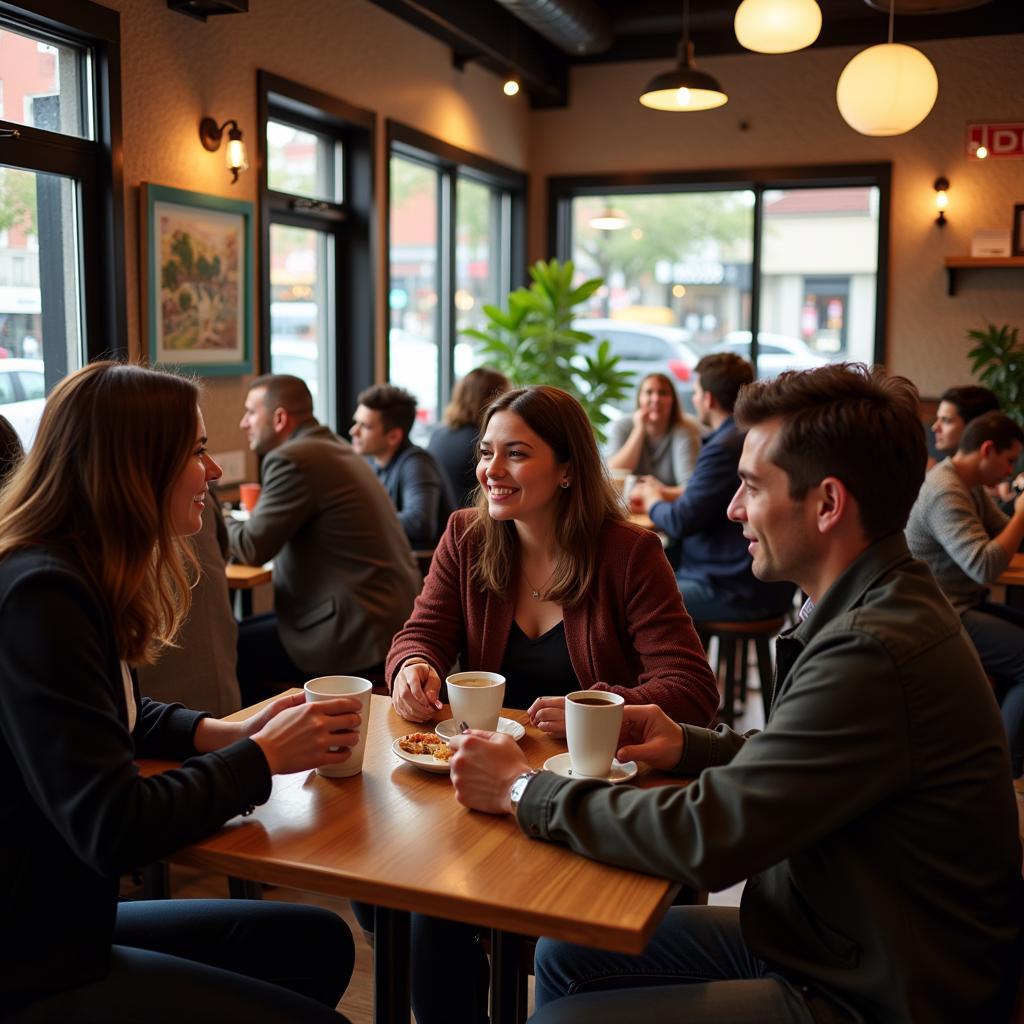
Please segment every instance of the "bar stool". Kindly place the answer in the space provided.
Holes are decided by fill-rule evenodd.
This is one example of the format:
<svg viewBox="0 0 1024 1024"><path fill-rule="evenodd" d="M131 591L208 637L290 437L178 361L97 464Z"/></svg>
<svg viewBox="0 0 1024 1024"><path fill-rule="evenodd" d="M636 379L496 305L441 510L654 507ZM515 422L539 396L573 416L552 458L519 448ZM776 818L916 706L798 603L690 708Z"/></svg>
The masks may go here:
<svg viewBox="0 0 1024 1024"><path fill-rule="evenodd" d="M785 616L753 621L717 621L695 622L694 626L707 651L712 638L718 638L718 662L716 674L722 681L722 665L724 660L723 708L719 719L732 727L734 720L734 702L736 694L736 663L738 654L741 668L739 680L741 698L745 698L748 643L753 642L757 659L765 718L767 722L770 707L772 680L772 663L769 641L785 627Z"/></svg>

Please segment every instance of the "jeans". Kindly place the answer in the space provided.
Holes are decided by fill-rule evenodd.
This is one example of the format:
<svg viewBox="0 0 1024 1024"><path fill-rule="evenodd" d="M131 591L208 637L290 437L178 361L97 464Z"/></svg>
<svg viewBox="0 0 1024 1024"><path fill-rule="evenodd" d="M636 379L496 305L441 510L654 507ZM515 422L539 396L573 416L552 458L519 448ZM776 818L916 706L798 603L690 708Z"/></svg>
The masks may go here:
<svg viewBox="0 0 1024 1024"><path fill-rule="evenodd" d="M771 618L781 615L786 609L777 607L768 608L723 591L712 588L707 582L690 578L677 574L677 584L682 596L687 611L695 622L726 621L733 622L754 621Z"/></svg>
<svg viewBox="0 0 1024 1024"><path fill-rule="evenodd" d="M962 613L962 622L974 645L986 672L999 679L1005 688L1001 703L1002 716L1009 743L1013 778L1020 777L1024 768L1024 610L985 600L979 606Z"/></svg>
<svg viewBox="0 0 1024 1024"><path fill-rule="evenodd" d="M333 1010L348 984L354 964L354 945L347 925L335 914L320 908L272 902L236 900L160 900L119 903L108 974L99 979L69 990L51 993L15 1010L11 1021L28 1022L74 1021L101 1024L169 1024L244 1021L248 1024L345 1024L345 1019ZM61 964L54 964L54 979L59 981Z"/></svg>
<svg viewBox="0 0 1024 1024"><path fill-rule="evenodd" d="M479 942L479 927L413 912L411 916L411 1005L417 1024L485 1024L488 1020L489 969L486 956ZM361 927L370 934L374 929L374 906L352 900L353 911Z"/></svg>
<svg viewBox="0 0 1024 1024"><path fill-rule="evenodd" d="M677 907L670 910L641 956L626 956L544 938L538 944L535 969L537 1011L530 1024L669 1024L676 1021L687 1024L811 1024L816 1021L847 1020L842 1011L818 994L796 986L752 955L742 940L738 909L719 907Z"/></svg>

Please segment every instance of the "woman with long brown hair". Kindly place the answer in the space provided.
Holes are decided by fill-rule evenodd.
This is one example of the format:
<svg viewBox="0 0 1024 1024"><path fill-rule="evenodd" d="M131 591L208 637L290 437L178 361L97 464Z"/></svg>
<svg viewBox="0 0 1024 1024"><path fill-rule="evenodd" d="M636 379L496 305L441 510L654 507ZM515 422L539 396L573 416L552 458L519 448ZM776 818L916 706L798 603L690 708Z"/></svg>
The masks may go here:
<svg viewBox="0 0 1024 1024"><path fill-rule="evenodd" d="M272 775L346 760L358 718L350 699L304 705L299 698L281 698L244 723L230 723L141 697L132 669L152 662L173 639L188 612L195 560L181 540L199 530L209 482L221 475L208 453L196 385L182 378L130 365L99 361L59 382L47 402L33 448L0 494L0 790L0 872L6 951L0 966L0 1000L17 1021L85 1020L169 1022L187 1019L339 1021L333 1010L352 970L352 937L337 916L312 908L248 901L165 901L118 903L118 875L159 859L269 798ZM180 769L143 779L135 762L140 756L185 760Z"/></svg>
<svg viewBox="0 0 1024 1024"><path fill-rule="evenodd" d="M627 703L658 703L673 719L707 726L718 708L718 690L656 534L628 523L602 463L586 413L575 399L554 387L540 386L508 391L489 405L482 423L477 474L480 490L476 508L453 513L410 619L394 641L385 666L396 711L410 721L426 721L438 714L441 680L458 657L464 670L498 671L506 677L505 704L528 709L532 724L555 737L564 735L564 694L580 689L606 689L622 695ZM486 963L466 926L413 915L413 1007L419 1024L455 1019L472 1024L486 1019ZM440 979L455 966L464 974L448 983Z"/></svg>

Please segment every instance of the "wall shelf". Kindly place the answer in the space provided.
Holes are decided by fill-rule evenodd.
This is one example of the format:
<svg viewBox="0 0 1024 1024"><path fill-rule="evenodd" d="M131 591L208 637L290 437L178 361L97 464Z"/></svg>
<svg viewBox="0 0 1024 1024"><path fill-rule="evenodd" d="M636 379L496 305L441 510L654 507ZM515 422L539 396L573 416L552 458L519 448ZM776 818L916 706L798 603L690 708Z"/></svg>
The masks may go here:
<svg viewBox="0 0 1024 1024"><path fill-rule="evenodd" d="M948 281L948 295L953 296L956 292L957 271L964 269L980 269L1013 268L1024 269L1024 256L1010 257L946 257L945 264Z"/></svg>

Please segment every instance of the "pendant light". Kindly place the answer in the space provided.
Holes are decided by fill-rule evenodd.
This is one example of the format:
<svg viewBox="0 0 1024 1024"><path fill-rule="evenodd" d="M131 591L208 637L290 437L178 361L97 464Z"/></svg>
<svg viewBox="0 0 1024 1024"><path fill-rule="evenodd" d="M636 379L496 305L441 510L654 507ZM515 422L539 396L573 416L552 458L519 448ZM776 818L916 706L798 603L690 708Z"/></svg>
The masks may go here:
<svg viewBox="0 0 1024 1024"><path fill-rule="evenodd" d="M750 50L763 53L783 53L797 51L810 45L819 37L822 21L822 14L816 0L743 0L736 12L734 19L734 27L737 38L741 45Z"/></svg>
<svg viewBox="0 0 1024 1024"><path fill-rule="evenodd" d="M889 35L887 44L876 45L858 53L846 66L839 77L836 93L837 104L844 121L863 135L883 137L906 133L924 120L932 109L938 93L938 79L934 68L925 55L913 47L893 43L894 0L890 0Z"/></svg>
<svg viewBox="0 0 1024 1024"><path fill-rule="evenodd" d="M625 212L611 206L610 202L606 200L604 205L599 212L588 221L588 226L594 230L611 231L621 230L629 224L629 217Z"/></svg>
<svg viewBox="0 0 1024 1024"><path fill-rule="evenodd" d="M693 45L689 38L689 0L684 0L683 32L677 65L673 70L656 76L650 81L639 99L641 104L652 109L671 111L691 111L712 109L724 105L729 98L714 77L696 68L693 55Z"/></svg>

